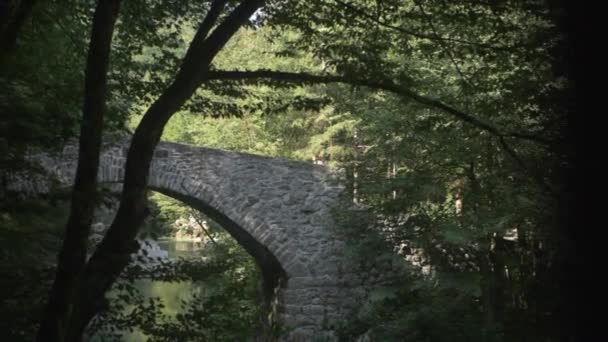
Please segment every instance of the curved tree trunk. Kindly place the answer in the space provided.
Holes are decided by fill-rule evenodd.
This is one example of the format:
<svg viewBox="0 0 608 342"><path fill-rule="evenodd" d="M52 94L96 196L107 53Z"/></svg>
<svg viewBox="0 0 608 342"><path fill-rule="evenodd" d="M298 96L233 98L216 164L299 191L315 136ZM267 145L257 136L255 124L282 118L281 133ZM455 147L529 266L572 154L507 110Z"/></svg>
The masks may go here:
<svg viewBox="0 0 608 342"><path fill-rule="evenodd" d="M54 281L37 337L37 341L65 341L69 328L68 323L72 314L78 286L85 266L89 231L92 221L97 198L97 177L103 129L103 120L107 83L107 73L112 35L120 1L116 0L100 0L95 12L87 61L83 115L79 144L79 156L71 202L70 214L65 230L65 235L58 259L58 265Z"/></svg>
<svg viewBox="0 0 608 342"><path fill-rule="evenodd" d="M147 213L146 194L149 169L155 148L159 141L164 127L170 118L192 95L205 79L212 60L225 44L264 2L259 0L243 0L212 33L208 35L227 1L220 0L214 2L196 34L188 50L174 81L148 110L134 133L127 157L121 202L115 218L103 239L87 264L79 292L80 297L75 307L70 326L74 329L69 339L71 341L79 341L88 323L105 305L104 295L130 261L130 254L138 248L135 238Z"/></svg>

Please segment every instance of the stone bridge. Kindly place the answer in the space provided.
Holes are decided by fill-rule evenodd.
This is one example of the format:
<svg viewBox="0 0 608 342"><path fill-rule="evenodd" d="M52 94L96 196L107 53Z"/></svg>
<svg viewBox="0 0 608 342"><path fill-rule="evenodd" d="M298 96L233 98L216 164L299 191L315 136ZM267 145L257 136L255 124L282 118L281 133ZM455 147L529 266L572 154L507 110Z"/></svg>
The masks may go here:
<svg viewBox="0 0 608 342"><path fill-rule="evenodd" d="M282 340L291 341L303 341L332 339L335 324L344 319L357 307L369 288L365 283L365 277L349 266L342 254L345 242L336 236L331 211L339 202L343 189L329 170L319 165L173 143L162 142L158 145L149 174L149 188L179 200L202 212L223 226L255 259L261 269L268 293L273 293L279 322L288 329ZM129 138L105 141L100 163L99 182L104 183L122 182ZM76 145L68 145L57 155L39 154L32 157L64 184L72 184L76 167L78 150ZM41 181L20 182L22 190L33 193L46 192L48 185Z"/></svg>

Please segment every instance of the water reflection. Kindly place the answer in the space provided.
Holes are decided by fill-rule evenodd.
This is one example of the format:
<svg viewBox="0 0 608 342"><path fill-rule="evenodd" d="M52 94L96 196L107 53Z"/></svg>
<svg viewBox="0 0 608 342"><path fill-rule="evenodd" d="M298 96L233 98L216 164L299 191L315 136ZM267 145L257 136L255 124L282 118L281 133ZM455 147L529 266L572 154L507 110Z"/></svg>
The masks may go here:
<svg viewBox="0 0 608 342"><path fill-rule="evenodd" d="M195 294L200 294L202 290L202 284L194 283L190 281L174 282L140 280L135 282L135 286L139 289L144 298L158 297L164 305L162 312L166 316L173 318L179 313L182 302L189 302ZM180 241L169 238L162 238L157 241L159 246L168 253L169 259L188 258L200 258L204 244L200 242L186 241ZM148 341L148 336L136 329L132 332L124 332L122 340L126 342L131 342ZM126 312L132 311L132 307L125 307Z"/></svg>
<svg viewBox="0 0 608 342"><path fill-rule="evenodd" d="M201 242L188 241L178 240L166 238L162 238L157 241L160 247L168 252L170 258L189 257L196 257L200 255L200 251L203 247L203 243Z"/></svg>

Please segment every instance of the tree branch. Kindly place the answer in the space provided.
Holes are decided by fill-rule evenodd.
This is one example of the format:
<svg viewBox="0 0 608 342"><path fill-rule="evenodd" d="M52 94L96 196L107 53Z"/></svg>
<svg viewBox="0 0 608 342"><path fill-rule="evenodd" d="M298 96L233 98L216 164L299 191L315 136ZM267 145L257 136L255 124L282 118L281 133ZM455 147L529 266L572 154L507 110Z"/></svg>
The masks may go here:
<svg viewBox="0 0 608 342"><path fill-rule="evenodd" d="M466 77L461 70L461 69L455 58L450 46L447 45L446 41L438 39L438 43L444 50L448 56L450 60L454 66L456 71L464 82L466 84L474 90L475 87L468 77ZM423 7L419 2L415 1L416 4L425 18L433 34L436 38L440 38L439 34L435 27L431 18L426 12Z"/></svg>
<svg viewBox="0 0 608 342"><path fill-rule="evenodd" d="M355 86L363 86L374 89L381 89L402 96L406 97L426 106L440 110L455 117L460 120L498 137L512 137L548 145L552 144L552 141L529 134L513 132L504 132L491 124L479 119L472 115L461 111L434 98L418 94L408 88L387 80L375 81L377 80L353 79L336 75L318 75L304 72L296 73L262 69L253 71L234 71L216 70L208 72L207 79L212 80L232 80L236 81L241 80L268 79L281 82L290 82L307 84L326 83L340 83L349 84Z"/></svg>
<svg viewBox="0 0 608 342"><path fill-rule="evenodd" d="M199 29L196 35L206 39L211 29L216 22L219 16L223 10L228 0L214 0L212 3L210 8L206 16L201 24Z"/></svg>
<svg viewBox="0 0 608 342"><path fill-rule="evenodd" d="M216 242L211 233L206 229L204 225L199 219L196 214L196 209L195 211L192 207L190 210L190 214L194 219L199 226L204 232L210 240L215 246L219 246ZM184 182L182 181L180 185L181 187L188 195L193 196L193 194L184 186Z"/></svg>
<svg viewBox="0 0 608 342"><path fill-rule="evenodd" d="M474 46L487 49L502 50L511 50L518 47L512 46L499 46L490 44L468 41L463 39L443 37L435 35L435 36L428 35L418 32L407 30L401 27L389 24L377 19L351 4L340 0L334 0L335 2L360 16L379 25L414 37L431 40L432 41L441 41L452 42L461 44Z"/></svg>
<svg viewBox="0 0 608 342"><path fill-rule="evenodd" d="M552 142L532 135L519 133L504 132L489 123L483 121L470 114L465 113L438 100L427 96L420 95L411 90L406 87L401 86L391 81L379 81L356 79L349 79L343 76L329 75L316 75L308 73L297 73L266 70L246 71L227 71L215 70L209 72L207 76L209 80L239 80L266 79L282 82L288 82L307 83L311 84L318 83L343 83L355 86L363 86L375 89L381 89L402 96L409 98L419 103L432 108L438 109L484 131L485 131L498 138L503 150L513 159L514 159L521 169L532 177L542 189L554 196L556 195L549 185L528 168L512 149L508 145L504 139L506 137L511 137L531 141L545 145L551 145Z"/></svg>
<svg viewBox="0 0 608 342"><path fill-rule="evenodd" d="M59 27L59 28L65 35L69 39L73 46L76 50L78 54L86 58L86 42L81 41L79 42L69 30L63 25L62 21L57 19L54 14L49 11L48 9L44 9L42 12L47 18L49 20Z"/></svg>
<svg viewBox="0 0 608 342"><path fill-rule="evenodd" d="M193 209L191 209L190 212L191 218L192 216L201 229L210 240L216 247L219 246L213 237L211 233L206 228L203 222L201 222L197 215L196 211Z"/></svg>
<svg viewBox="0 0 608 342"><path fill-rule="evenodd" d="M503 149L516 163L523 170L536 182L538 186L551 195L555 198L559 197L557 193L553 189L553 188L546 183L543 178L533 171L528 168L523 161L517 154L506 142L503 136L499 137L498 136L499 142Z"/></svg>

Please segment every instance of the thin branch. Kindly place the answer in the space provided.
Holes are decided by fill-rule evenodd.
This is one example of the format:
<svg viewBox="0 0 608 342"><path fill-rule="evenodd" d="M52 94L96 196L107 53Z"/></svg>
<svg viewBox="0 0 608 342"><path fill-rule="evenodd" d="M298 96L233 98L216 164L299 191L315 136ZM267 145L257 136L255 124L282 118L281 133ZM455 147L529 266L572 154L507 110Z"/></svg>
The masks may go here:
<svg viewBox="0 0 608 342"><path fill-rule="evenodd" d="M554 197L557 198L559 197L557 193L542 179L542 177L537 174L533 171L528 168L523 161L511 147L505 142L504 135L499 137L499 142L502 147L507 154L518 164L520 168L526 172L541 188Z"/></svg>
<svg viewBox="0 0 608 342"><path fill-rule="evenodd" d="M375 18L364 11L348 3L338 0L333 0L338 4L375 23L381 26L412 36L433 41L445 41L474 46L482 48L500 50L510 50L518 47L514 46L499 46L495 45L469 41L461 39L436 36L431 36L421 33L408 30L401 27L392 25Z"/></svg>
<svg viewBox="0 0 608 342"><path fill-rule="evenodd" d="M507 137L520 139L525 140L541 143L548 146L552 145L556 142L548 139L542 138L532 134L513 132L507 132L502 135L503 137Z"/></svg>
<svg viewBox="0 0 608 342"><path fill-rule="evenodd" d="M446 53L454 66L456 71L460 76L463 81L472 88L475 88L475 86L462 72L459 65L456 61L450 46L448 46L444 40L438 39L439 44ZM427 21L431 30L436 38L440 38L438 31L436 30L431 18L426 12L423 7L420 3L416 2L416 6L417 5Z"/></svg>
<svg viewBox="0 0 608 342"><path fill-rule="evenodd" d="M61 21L56 18L52 13L45 9L42 13L50 20L56 25L58 26L60 30L64 32L64 33L68 38L81 57L87 57L86 50L86 45L84 41L79 41L73 36L73 32L70 32Z"/></svg>
<svg viewBox="0 0 608 342"><path fill-rule="evenodd" d="M204 224L200 221L196 215L192 215L195 210L191 210L191 217L192 217L207 236L210 240L216 247L219 246L215 240L210 232L205 228Z"/></svg>
<svg viewBox="0 0 608 342"><path fill-rule="evenodd" d="M191 209L191 214L190 212L191 215L204 232L209 238L215 246L219 246L218 245L214 239L209 231L207 231L203 224L200 222L196 216L192 214L193 211L194 213L194 209ZM195 197L185 186L183 180L180 185L182 189L183 190L190 196Z"/></svg>
<svg viewBox="0 0 608 342"><path fill-rule="evenodd" d="M510 132L504 132L491 124L459 110L440 101L431 97L418 94L408 88L387 80L380 81L359 79L351 79L343 76L331 75L318 75L302 72L298 73L290 72L275 71L262 69L254 71L230 71L216 70L208 72L206 76L206 80L236 80L269 79L284 82L311 83L343 83L355 86L363 86L375 89L380 89L412 99L417 102L426 106L440 110L493 135L499 137L512 137L535 142L545 145L550 145L552 142L543 138L524 133Z"/></svg>

